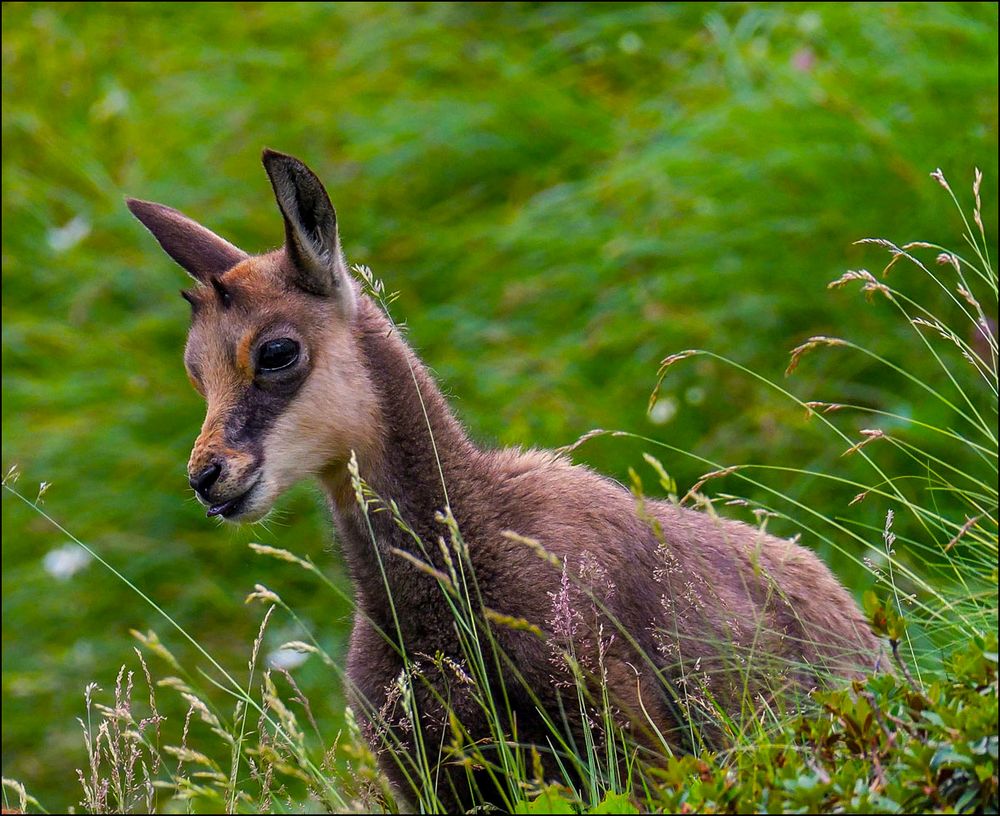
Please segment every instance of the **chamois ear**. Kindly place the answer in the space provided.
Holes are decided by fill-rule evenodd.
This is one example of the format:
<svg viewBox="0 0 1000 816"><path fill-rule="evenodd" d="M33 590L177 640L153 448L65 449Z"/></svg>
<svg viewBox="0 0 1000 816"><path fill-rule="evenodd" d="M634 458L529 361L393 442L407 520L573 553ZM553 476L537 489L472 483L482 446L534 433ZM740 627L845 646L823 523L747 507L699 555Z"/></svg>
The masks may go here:
<svg viewBox="0 0 1000 816"><path fill-rule="evenodd" d="M130 211L153 235L167 254L199 282L207 284L212 277L219 275L247 258L247 254L214 233L178 211L164 205L130 198L126 198L126 203Z"/></svg>
<svg viewBox="0 0 1000 816"><path fill-rule="evenodd" d="M335 211L324 187L316 175L299 159L265 148L262 159L284 219L286 238L286 250L295 266L296 274L295 283L307 292L339 301L346 314L352 314L355 304L355 295L341 251Z"/></svg>

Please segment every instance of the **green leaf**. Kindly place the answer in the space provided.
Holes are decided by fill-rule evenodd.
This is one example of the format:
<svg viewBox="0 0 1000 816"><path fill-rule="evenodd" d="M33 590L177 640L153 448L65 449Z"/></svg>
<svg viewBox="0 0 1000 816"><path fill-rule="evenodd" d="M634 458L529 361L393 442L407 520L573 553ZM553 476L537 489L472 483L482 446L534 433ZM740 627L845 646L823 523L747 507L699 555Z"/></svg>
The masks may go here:
<svg viewBox="0 0 1000 816"><path fill-rule="evenodd" d="M530 801L524 801L517 803L514 809L514 813L525 814L574 814L578 812L572 801L568 798L569 792L557 785L549 785L536 798Z"/></svg>
<svg viewBox="0 0 1000 816"><path fill-rule="evenodd" d="M640 813L639 809L632 803L627 795L623 793L616 793L608 792L601 803L588 811L589 813L600 814L636 814Z"/></svg>
<svg viewBox="0 0 1000 816"><path fill-rule="evenodd" d="M951 747L946 745L937 750L929 765L932 769L936 770L946 765L972 766L973 762L971 757L961 754Z"/></svg>

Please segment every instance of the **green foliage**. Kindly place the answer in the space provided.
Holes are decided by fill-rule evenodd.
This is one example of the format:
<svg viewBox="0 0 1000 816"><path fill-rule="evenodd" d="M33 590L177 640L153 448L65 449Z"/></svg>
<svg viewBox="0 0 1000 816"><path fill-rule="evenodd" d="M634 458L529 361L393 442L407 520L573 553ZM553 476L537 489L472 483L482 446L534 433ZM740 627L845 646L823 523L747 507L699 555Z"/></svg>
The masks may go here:
<svg viewBox="0 0 1000 816"><path fill-rule="evenodd" d="M897 675L881 675L847 689L815 693L821 712L803 716L767 739L747 746L725 763L716 758L682 757L672 761L662 775L658 801L667 812L997 812L997 688L996 635L977 641L952 656L946 676L917 691Z"/></svg>
<svg viewBox="0 0 1000 816"><path fill-rule="evenodd" d="M656 781L643 809L674 813L818 813L931 812L996 813L998 804L997 720L998 716L997 637L992 633L951 654L943 677L917 690L896 675L882 674L849 688L813 694L820 710L804 715L728 755L679 756L670 758L664 767L650 772ZM581 813L574 800L554 785L517 811L523 813ZM634 813L639 811L626 795L609 795L602 804L583 813Z"/></svg>
<svg viewBox="0 0 1000 816"><path fill-rule="evenodd" d="M624 481L654 440L671 444L652 483L681 495L721 463L763 463L719 477L713 489L747 498L777 533L798 530L857 594L878 582L878 622L899 637L898 659L943 719L959 703L970 718L948 734L926 807L995 807L996 741L970 766L977 708L962 684L990 659L955 656L948 682L939 679L941 653L996 625L995 401L967 368L952 366L955 380L994 431L992 452L962 418L970 407L958 398L935 400L906 373L926 374L929 351L882 296L865 309L852 297L819 292L842 268L869 262L871 247L845 245L861 231L943 243L955 232L925 174L940 164L951 178L997 177L997 12L994 4L762 5L281 4L257 5L3 4L3 470L16 463L48 511L121 571L205 651L171 630L141 596L93 563L63 581L41 558L69 544L68 536L8 494L3 500L3 774L23 780L54 811L81 801L74 770L87 764L75 720L87 682L112 686L132 629L161 631L170 671L194 688L205 671L237 677L242 713L216 688L198 689L226 735L250 734L242 755L195 713L192 728L209 763L187 776L183 793L202 808L266 801L264 766L284 774L284 795L339 808L386 799L360 736L344 739L330 769L323 760L335 734L352 728L330 668L344 652L350 597L318 501L302 488L287 498L273 527L231 533L207 524L187 497L182 467L203 411L180 366L187 307L175 295L183 280L123 209L123 193L176 205L251 251L278 243L281 226L256 157L265 144L302 156L330 182L350 261L368 263L401 297L396 309L478 439L507 444L562 446L594 427L629 429L636 436L594 440L573 455ZM784 805L787 789L853 809L845 788L773 767L780 740L757 747L751 736L733 756L670 760L701 802ZM294 674L317 726L302 729L304 747L276 747L252 702L285 728L259 685L241 674L257 629L242 600L261 579L283 599L257 647L266 655L303 638L316 650ZM846 437L834 444L816 414L709 354L671 368L653 411L645 410L659 360L681 347L715 348L766 379L776 379L784 350L835 330L894 362L893 370L867 355L817 357L795 372L795 391L860 407L830 414ZM954 288L895 266L891 275L932 313L952 316ZM866 686L881 710L914 727L902 668L892 687ZM843 738L834 745L846 769L810 759L843 786L871 771ZM174 747L192 702L174 693L158 701ZM246 557L249 539L300 553L300 562ZM996 235L996 197L979 208L988 235ZM863 430L881 431L870 446L841 459ZM884 544L888 508L897 511L893 544ZM876 460L892 482L875 479L861 453ZM828 713L833 735L851 731L839 713ZM963 324L955 336L974 348L979 336ZM261 772L249 794L247 752ZM911 788L886 789L887 800L903 802ZM280 679L273 700L297 694ZM778 507L766 476L790 502ZM771 773L747 782L740 767Z"/></svg>
<svg viewBox="0 0 1000 816"><path fill-rule="evenodd" d="M906 620L897 611L895 606L891 603L884 603L873 590L867 590L863 596L863 608L876 634L887 638L892 642L898 643L904 636L906 629Z"/></svg>
<svg viewBox="0 0 1000 816"><path fill-rule="evenodd" d="M550 785L530 800L518 803L514 811L515 813L530 814L570 814L578 812L571 800L567 798L565 790L555 785Z"/></svg>
<svg viewBox="0 0 1000 816"><path fill-rule="evenodd" d="M609 792L599 804L589 809L587 812L598 814L633 814L641 812L626 794Z"/></svg>
<svg viewBox="0 0 1000 816"><path fill-rule="evenodd" d="M814 693L809 710L723 753L670 756L651 770L641 791L607 792L598 803L588 808L574 791L560 784L528 785L529 795L512 807L514 813L634 813L655 811L684 813L919 812L996 813L998 804L998 698L997 635L991 632L948 655L942 675L918 688L897 674L882 673L845 688ZM155 687L150 685L150 709L140 715L132 700L132 673L122 668L117 680L113 706L93 705L102 716L100 727L92 723L89 688L86 738L99 749L83 782L88 811L152 811L157 787L202 812L234 806L244 810L291 796L309 806L323 805L343 812L395 808L392 795L374 769L374 757L359 731L352 726L331 752L340 752L347 764L339 775L332 766L313 767L273 735L298 733L297 716L279 700L271 683L253 743L247 745L248 777L233 788L236 777L193 746L159 748L148 732L158 728ZM236 722L222 723L182 680L170 678L155 685L185 694L197 721L231 745ZM173 756L186 766L183 774L149 788L144 773ZM4 781L25 803L38 807L38 803L14 782ZM274 717L272 737L264 721ZM126 762L112 775L113 761ZM318 786L316 772L327 782Z"/></svg>

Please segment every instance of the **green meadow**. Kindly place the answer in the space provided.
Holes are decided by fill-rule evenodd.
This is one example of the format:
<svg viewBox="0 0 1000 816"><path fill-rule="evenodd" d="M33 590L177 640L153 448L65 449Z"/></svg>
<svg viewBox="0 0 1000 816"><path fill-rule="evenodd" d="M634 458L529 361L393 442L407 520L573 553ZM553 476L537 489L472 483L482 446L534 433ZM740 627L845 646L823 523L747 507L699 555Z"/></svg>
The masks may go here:
<svg viewBox="0 0 1000 816"><path fill-rule="evenodd" d="M126 194L175 206L251 253L282 242L281 221L259 158L264 146L299 156L323 177L336 208L347 262L366 265L395 294L392 311L476 440L488 446L561 447L596 429L628 433L595 435L570 456L650 496L672 491L643 455L656 456L682 496L695 486L722 512L784 535L801 534L859 599L897 569L891 588L918 616L904 652L913 672L933 671L933 657L996 623L996 267L976 262L963 233L995 264L997 226L998 6L974 3L492 4L87 4L5 3L3 7L2 470L7 475L3 500L2 769L54 813L83 802L85 687L108 704L121 664L137 673L136 699L145 699L134 633L154 632L187 673L227 712L233 703L205 677L215 670L151 600L225 669L243 679L264 609L244 599L261 583L283 599L263 635L260 660L281 658L283 642L312 638L336 662L343 661L351 617L349 583L319 490L304 484L285 497L267 524L235 529L206 518L187 485L185 466L205 410L181 365L189 310L177 292L188 280L124 208ZM315 653L291 671L313 709L319 754L347 730L341 682ZM921 267L864 238L945 246L979 264L986 330L961 321L964 301L933 246L911 250ZM881 291L827 284L861 268L902 291L957 333L913 325ZM187 705L159 690L164 742L178 741ZM790 351L815 336L843 338L857 345L811 348L786 379ZM260 556L250 543L287 550L312 561L329 583L293 563ZM949 541L973 512L979 552ZM154 650L144 653L155 677L178 673ZM658 387L661 361L688 348L706 351L670 365ZM825 414L802 406L809 400L858 406ZM701 482L708 472L746 463L757 467ZM873 475L871 461L894 478L894 495ZM960 205L930 175L939 167ZM978 210L972 187L977 167L983 175ZM220 751L205 730L198 751ZM135 587L79 547L82 541ZM965 365L963 347L987 362ZM844 452L865 439L864 456Z"/></svg>

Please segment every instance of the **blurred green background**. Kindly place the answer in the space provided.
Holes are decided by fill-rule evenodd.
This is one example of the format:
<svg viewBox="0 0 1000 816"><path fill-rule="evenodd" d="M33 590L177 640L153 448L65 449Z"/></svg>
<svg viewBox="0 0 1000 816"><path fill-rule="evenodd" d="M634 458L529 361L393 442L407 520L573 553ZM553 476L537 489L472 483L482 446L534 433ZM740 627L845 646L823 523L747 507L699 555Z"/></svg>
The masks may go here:
<svg viewBox="0 0 1000 816"><path fill-rule="evenodd" d="M885 256L850 242L868 236L958 244L960 220L928 173L939 165L967 200L974 165L983 168L987 235L997 235L997 6L993 4L234 4L3 4L3 468L20 467L19 488L31 498L48 481L43 508L127 575L234 672L242 672L261 614L242 601L257 580L280 592L332 654L342 655L351 609L291 565L259 560L244 545L255 540L311 555L336 582L345 583L324 507L309 486L292 491L271 531L221 529L207 520L187 488L183 469L203 411L180 363L189 310L176 293L186 280L122 206L124 193L176 206L251 252L279 244L282 226L258 158L264 145L300 156L323 177L337 206L348 261L368 264L400 298L392 307L476 438L487 444L565 445L594 427L630 430L726 464L756 461L822 468L838 456L797 409L728 367L705 360L679 365L666 382L659 411L645 413L659 360L686 347L710 348L779 381L790 348L812 333L849 336L914 369L925 365L910 330L883 304L824 287L847 267L880 269ZM77 562L66 538L14 497L3 495L3 776L19 778L53 811L79 801L74 770L85 762L78 724L86 682L111 688L120 663L133 661L129 629L154 627L189 667L199 663L145 602L96 563ZM909 416L921 407L922 393L858 357L827 353L804 362L791 387L805 398L853 400ZM313 660L295 671L331 741L343 706L338 681ZM598 439L573 455L622 481L650 446L624 439ZM840 512L853 492L791 478L779 487ZM696 460L658 452L683 491L707 468ZM829 547L818 547L856 592L867 577ZM302 634L279 618L264 648ZM861 521L879 529L886 508L874 503ZM912 285L933 303L938 296L916 278Z"/></svg>

